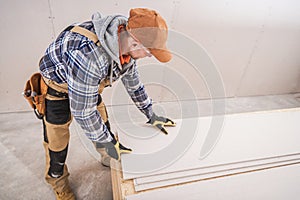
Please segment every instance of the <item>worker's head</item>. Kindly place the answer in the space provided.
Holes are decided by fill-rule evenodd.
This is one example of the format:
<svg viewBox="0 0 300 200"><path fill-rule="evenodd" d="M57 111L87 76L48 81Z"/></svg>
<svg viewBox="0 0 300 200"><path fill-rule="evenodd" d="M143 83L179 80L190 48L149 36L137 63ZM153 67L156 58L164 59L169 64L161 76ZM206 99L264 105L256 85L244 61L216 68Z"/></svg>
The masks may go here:
<svg viewBox="0 0 300 200"><path fill-rule="evenodd" d="M153 55L155 58L161 62L168 62L172 57L171 53L167 48L166 43L168 35L168 29L165 21L156 11L143 8L136 8L130 10L130 14L126 28L128 35L130 36L128 40L128 54L135 59Z"/></svg>

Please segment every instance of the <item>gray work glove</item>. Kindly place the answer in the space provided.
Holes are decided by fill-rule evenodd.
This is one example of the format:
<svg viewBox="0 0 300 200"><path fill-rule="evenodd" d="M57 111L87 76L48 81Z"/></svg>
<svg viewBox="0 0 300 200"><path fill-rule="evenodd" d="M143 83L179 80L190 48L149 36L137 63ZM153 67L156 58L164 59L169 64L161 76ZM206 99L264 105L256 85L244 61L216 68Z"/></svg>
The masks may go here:
<svg viewBox="0 0 300 200"><path fill-rule="evenodd" d="M164 126L174 126L172 127L176 126L176 123L169 119L161 116L157 116L154 112L153 114L147 123L148 123L156 127L162 131L163 133L167 135L168 133Z"/></svg>
<svg viewBox="0 0 300 200"><path fill-rule="evenodd" d="M114 135L111 133L113 140L110 142L106 143L102 143L108 155L113 158L119 161L120 159L120 154L123 153L131 153L132 151L133 150L124 146L116 140Z"/></svg>

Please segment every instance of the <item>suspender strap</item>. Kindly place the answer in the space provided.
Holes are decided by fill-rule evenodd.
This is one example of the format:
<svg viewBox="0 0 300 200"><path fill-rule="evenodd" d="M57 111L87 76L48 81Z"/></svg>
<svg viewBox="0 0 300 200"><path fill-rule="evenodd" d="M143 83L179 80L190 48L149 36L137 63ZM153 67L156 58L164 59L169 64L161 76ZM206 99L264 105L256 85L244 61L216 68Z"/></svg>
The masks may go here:
<svg viewBox="0 0 300 200"><path fill-rule="evenodd" d="M64 30L72 31L70 32L78 33L88 38L92 41L98 46L100 46L101 45L98 38L96 34L82 27L78 26L71 26Z"/></svg>

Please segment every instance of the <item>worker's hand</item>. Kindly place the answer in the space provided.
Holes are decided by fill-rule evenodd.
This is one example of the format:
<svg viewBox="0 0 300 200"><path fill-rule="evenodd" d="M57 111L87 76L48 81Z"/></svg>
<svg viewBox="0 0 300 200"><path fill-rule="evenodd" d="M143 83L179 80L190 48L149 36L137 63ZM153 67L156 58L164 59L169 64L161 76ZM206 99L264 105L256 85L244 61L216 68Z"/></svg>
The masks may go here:
<svg viewBox="0 0 300 200"><path fill-rule="evenodd" d="M104 146L106 151L109 156L119 161L120 159L120 154L123 153L131 153L132 151L131 149L124 146L120 143L113 137L113 139L112 141L107 143L103 143L103 147Z"/></svg>
<svg viewBox="0 0 300 200"><path fill-rule="evenodd" d="M158 116L157 116L154 112L152 116L147 123L151 124L156 127L160 129L163 133L167 135L168 133L164 126L174 126L172 127L176 126L176 123L169 119L164 117Z"/></svg>

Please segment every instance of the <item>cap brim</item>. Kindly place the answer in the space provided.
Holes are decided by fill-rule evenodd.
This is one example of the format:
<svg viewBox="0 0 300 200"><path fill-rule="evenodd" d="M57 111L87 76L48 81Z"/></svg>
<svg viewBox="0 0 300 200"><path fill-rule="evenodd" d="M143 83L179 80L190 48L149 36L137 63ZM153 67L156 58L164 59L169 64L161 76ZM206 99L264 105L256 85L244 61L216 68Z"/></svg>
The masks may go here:
<svg viewBox="0 0 300 200"><path fill-rule="evenodd" d="M172 59L172 55L171 52L167 49L155 49L149 48L149 49L151 53L158 61L162 62L166 63L164 62L168 62Z"/></svg>

